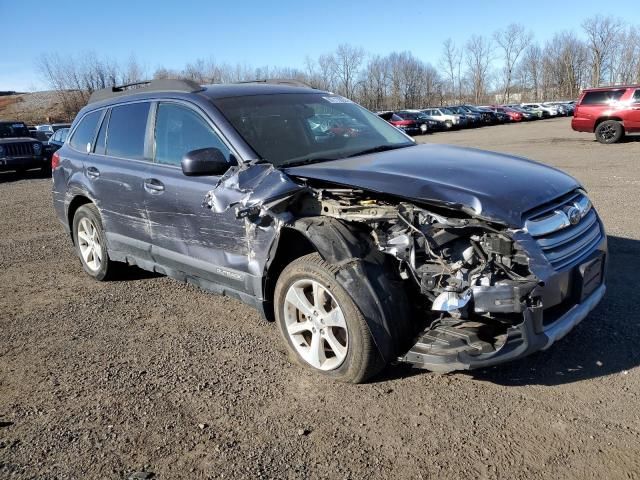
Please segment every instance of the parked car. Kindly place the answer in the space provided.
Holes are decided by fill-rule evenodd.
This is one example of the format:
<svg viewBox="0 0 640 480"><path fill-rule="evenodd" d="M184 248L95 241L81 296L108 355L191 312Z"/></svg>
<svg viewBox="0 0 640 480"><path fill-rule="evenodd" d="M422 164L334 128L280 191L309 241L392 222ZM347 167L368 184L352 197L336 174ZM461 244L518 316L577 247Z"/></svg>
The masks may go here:
<svg viewBox="0 0 640 480"><path fill-rule="evenodd" d="M395 113L405 121L412 121L419 126L420 133L424 133L442 130L446 128L443 122L432 118L428 116L419 110L402 110Z"/></svg>
<svg viewBox="0 0 640 480"><path fill-rule="evenodd" d="M584 90L577 103L572 121L572 128L577 131L594 133L598 142L605 144L615 143L621 140L626 133L640 132L640 84L630 86L623 86L596 88Z"/></svg>
<svg viewBox="0 0 640 480"><path fill-rule="evenodd" d="M49 139L45 147L46 151L50 159L52 154L60 148L64 143L67 137L70 128L61 128L57 129Z"/></svg>
<svg viewBox="0 0 640 480"><path fill-rule="evenodd" d="M524 103L520 105L525 108L528 108L542 111L544 117L554 117L558 116L558 109L553 106L546 106L540 103Z"/></svg>
<svg viewBox="0 0 640 480"><path fill-rule="evenodd" d="M526 121L535 120L543 117L540 111L540 116L533 111L525 109L519 106L508 105L507 107L514 111L521 113L522 117L522 119Z"/></svg>
<svg viewBox="0 0 640 480"><path fill-rule="evenodd" d="M510 116L503 112L496 109L496 107L492 106L483 106L482 108L492 112L496 117L498 122L502 124L506 123L510 123L512 121Z"/></svg>
<svg viewBox="0 0 640 480"><path fill-rule="evenodd" d="M428 116L437 120L440 120L444 122L445 128L449 130L454 128L458 128L466 126L466 117L456 114L445 107L431 107L420 110Z"/></svg>
<svg viewBox="0 0 640 480"><path fill-rule="evenodd" d="M427 125L425 123L421 124L417 121L408 118L406 119L394 112L382 112L377 115L408 135L417 135L421 133L426 133L427 129Z"/></svg>
<svg viewBox="0 0 640 480"><path fill-rule="evenodd" d="M115 262L124 262L239 299L258 308L268 318L275 319L290 355L301 365L336 380L358 382L368 379L390 362L401 361L439 372L492 366L545 349L564 336L596 306L605 292L606 235L598 215L577 180L557 169L509 155L444 145L420 145L374 114L345 98L325 91L266 82L203 86L190 81L158 80L132 90L120 87L94 92L73 123L68 141L53 155L53 206L89 277L102 281L114 273ZM347 115L367 129L354 137L335 136L329 141L316 141L312 129L318 115ZM245 322L245 318L231 316L224 321Z"/></svg>
<svg viewBox="0 0 640 480"><path fill-rule="evenodd" d="M459 115L466 122L466 126L470 127L472 126L474 127L482 125L482 119L480 115L471 112L460 106L448 106L447 109L455 114Z"/></svg>
<svg viewBox="0 0 640 480"><path fill-rule="evenodd" d="M27 127L23 122L15 121L0 121L0 171L13 171L20 173L30 169L38 168L47 173L50 165L47 158L43 144L30 136L31 135Z"/></svg>
<svg viewBox="0 0 640 480"><path fill-rule="evenodd" d="M520 104L516 106L512 105L509 105L509 107L514 108L519 108L523 109L528 112L529 112L537 117L537 119L549 118L550 117L550 113L548 111L535 107L531 105L520 105Z"/></svg>
<svg viewBox="0 0 640 480"><path fill-rule="evenodd" d="M62 128L69 128L71 124L67 123L54 123L52 124L46 124L38 125L35 127L37 131L40 131L45 132L50 136L56 131Z"/></svg>
<svg viewBox="0 0 640 480"><path fill-rule="evenodd" d="M504 106L495 106L496 111L498 111L507 115L508 115L511 122L521 122L524 118L523 113L510 107Z"/></svg>
<svg viewBox="0 0 640 480"><path fill-rule="evenodd" d="M467 105L462 105L457 108L459 108L466 112L467 115L475 115L477 124L486 125L492 125L497 123L497 117L493 113L475 106Z"/></svg>

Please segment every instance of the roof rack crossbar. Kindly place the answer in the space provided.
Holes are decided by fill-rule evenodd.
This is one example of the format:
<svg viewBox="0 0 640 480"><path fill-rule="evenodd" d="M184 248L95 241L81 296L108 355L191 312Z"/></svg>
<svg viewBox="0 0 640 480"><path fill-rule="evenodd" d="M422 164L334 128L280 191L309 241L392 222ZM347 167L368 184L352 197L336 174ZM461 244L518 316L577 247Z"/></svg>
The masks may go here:
<svg viewBox="0 0 640 480"><path fill-rule="evenodd" d="M139 93L159 91L165 91L193 93L203 90L202 86L192 80L180 79L160 79L156 80L144 81L110 87L94 91L90 97L88 103L93 103L111 98Z"/></svg>
<svg viewBox="0 0 640 480"><path fill-rule="evenodd" d="M242 81L235 82L233 83L240 84L260 83L271 84L279 84L288 85L307 88L315 88L307 83L300 80L295 79L279 78L271 78L269 79L258 79Z"/></svg>

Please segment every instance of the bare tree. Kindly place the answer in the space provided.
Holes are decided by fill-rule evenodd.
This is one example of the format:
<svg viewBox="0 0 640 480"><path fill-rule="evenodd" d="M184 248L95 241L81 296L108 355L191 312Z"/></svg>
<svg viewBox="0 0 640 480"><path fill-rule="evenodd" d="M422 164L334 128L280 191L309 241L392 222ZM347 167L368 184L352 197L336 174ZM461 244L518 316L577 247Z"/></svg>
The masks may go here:
<svg viewBox="0 0 640 480"><path fill-rule="evenodd" d="M492 46L489 40L481 36L473 34L466 45L465 52L465 58L468 70L468 74L471 85L473 98L475 103L479 104L486 93L487 83L489 68L492 58Z"/></svg>
<svg viewBox="0 0 640 480"><path fill-rule="evenodd" d="M610 17L605 17L601 15L597 15L588 19L583 22L582 26L587 36L591 55L591 66L592 70L591 83L592 86L599 86L602 81L606 67L613 53L616 41L618 41L622 26L621 20Z"/></svg>
<svg viewBox="0 0 640 480"><path fill-rule="evenodd" d="M450 89L450 94L452 99L457 95L456 104L462 100L462 82L461 75L462 53L457 47L450 37L443 42L443 52L440 62L441 68L445 69Z"/></svg>
<svg viewBox="0 0 640 480"><path fill-rule="evenodd" d="M524 26L517 24L511 24L504 30L494 32L494 39L502 51L503 69L503 84L504 82L502 101L504 103L508 103L510 97L512 81L515 67L522 53L530 44L532 40L532 33L526 31Z"/></svg>
<svg viewBox="0 0 640 480"><path fill-rule="evenodd" d="M520 71L524 86L529 88L533 94L532 97L533 101L538 101L540 93L540 89L542 70L542 52L538 44L531 44L525 51L522 59L520 63Z"/></svg>
<svg viewBox="0 0 640 480"><path fill-rule="evenodd" d="M353 96L355 89L356 80L359 74L359 70L365 57L365 53L363 49L359 47L355 47L347 44L341 44L329 58L329 64L332 68L337 82L338 90L344 95L349 98Z"/></svg>

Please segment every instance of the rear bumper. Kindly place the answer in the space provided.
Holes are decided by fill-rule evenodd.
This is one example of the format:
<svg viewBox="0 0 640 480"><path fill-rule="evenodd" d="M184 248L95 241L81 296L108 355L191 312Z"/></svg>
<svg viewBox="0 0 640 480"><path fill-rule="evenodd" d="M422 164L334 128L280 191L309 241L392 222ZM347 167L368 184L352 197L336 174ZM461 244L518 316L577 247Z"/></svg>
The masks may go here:
<svg viewBox="0 0 640 480"><path fill-rule="evenodd" d="M26 156L24 157L6 157L0 158L0 171L9 171L45 167L47 164L47 160L46 156Z"/></svg>
<svg viewBox="0 0 640 480"><path fill-rule="evenodd" d="M571 123L572 129L575 131L591 133L594 132L594 120L590 118L578 117L574 116Z"/></svg>

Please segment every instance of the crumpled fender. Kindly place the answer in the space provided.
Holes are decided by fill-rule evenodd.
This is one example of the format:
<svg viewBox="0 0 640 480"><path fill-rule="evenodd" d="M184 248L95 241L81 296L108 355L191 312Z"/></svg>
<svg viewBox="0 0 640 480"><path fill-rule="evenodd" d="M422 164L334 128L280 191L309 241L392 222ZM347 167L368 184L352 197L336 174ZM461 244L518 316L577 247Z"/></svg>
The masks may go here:
<svg viewBox="0 0 640 480"><path fill-rule="evenodd" d="M328 217L307 217L298 219L287 225L303 234L314 246L325 261L339 267L339 272L335 277L358 306L366 320L374 341L384 360L388 362L394 360L405 347L406 339L411 339L408 302L405 291L400 282L392 279L388 266L389 257L376 249L368 235L349 226L340 220Z"/></svg>

